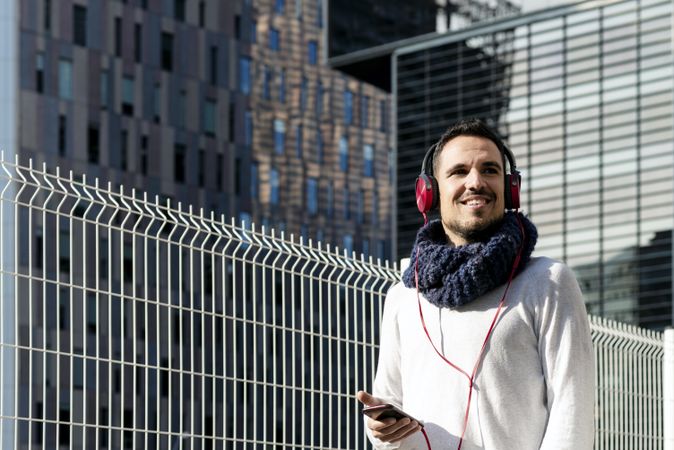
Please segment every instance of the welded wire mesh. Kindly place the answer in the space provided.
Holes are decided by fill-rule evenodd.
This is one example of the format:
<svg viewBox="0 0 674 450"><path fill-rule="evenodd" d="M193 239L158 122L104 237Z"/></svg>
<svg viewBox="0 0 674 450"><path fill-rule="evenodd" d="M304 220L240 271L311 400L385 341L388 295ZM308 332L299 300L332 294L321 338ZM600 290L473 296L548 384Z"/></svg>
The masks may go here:
<svg viewBox="0 0 674 450"><path fill-rule="evenodd" d="M339 249L232 222L140 194L45 170L0 160L0 377L0 443L3 448L105 448L248 449L257 448L350 449L367 447L360 410L354 398L357 389L370 389L375 369L384 296L389 287L399 279L398 267L341 253ZM662 335L593 317L591 323L597 361L596 448L662 448Z"/></svg>

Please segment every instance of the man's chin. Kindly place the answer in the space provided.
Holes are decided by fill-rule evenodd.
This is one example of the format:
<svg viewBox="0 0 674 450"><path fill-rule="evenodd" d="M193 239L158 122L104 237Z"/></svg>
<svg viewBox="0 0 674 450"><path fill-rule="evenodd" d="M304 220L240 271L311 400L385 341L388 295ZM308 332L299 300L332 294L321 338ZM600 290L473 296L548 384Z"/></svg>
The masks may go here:
<svg viewBox="0 0 674 450"><path fill-rule="evenodd" d="M495 232L500 227L503 217L500 217L487 219L479 218L463 223L449 222L444 225L455 234L464 240L469 243L480 242L484 242L490 239Z"/></svg>

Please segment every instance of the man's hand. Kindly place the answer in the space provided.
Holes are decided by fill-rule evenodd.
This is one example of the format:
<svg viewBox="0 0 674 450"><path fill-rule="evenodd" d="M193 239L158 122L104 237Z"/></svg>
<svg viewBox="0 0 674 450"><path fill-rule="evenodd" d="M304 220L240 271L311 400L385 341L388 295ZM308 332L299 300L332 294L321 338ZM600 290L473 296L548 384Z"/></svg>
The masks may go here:
<svg viewBox="0 0 674 450"><path fill-rule="evenodd" d="M374 437L384 442L396 442L420 430L421 426L417 421L404 418L398 420L392 417L380 420L368 418L367 423L367 427L371 430ZM386 403L364 391L357 392L357 398L364 406L373 406Z"/></svg>

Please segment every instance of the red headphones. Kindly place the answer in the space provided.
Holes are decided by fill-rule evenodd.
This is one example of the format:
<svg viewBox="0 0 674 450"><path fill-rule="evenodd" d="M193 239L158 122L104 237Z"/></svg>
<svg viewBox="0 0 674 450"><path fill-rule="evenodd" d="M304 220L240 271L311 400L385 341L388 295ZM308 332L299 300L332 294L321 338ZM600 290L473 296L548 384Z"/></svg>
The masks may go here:
<svg viewBox="0 0 674 450"><path fill-rule="evenodd" d="M438 184L432 172L433 161L439 142L432 146L427 152L423 160L421 171L416 180L415 186L417 206L422 215L438 207L439 197ZM517 170L514 155L503 143L501 148L498 149L506 156L510 170L505 177L505 208L517 210L520 206L520 197L521 175Z"/></svg>

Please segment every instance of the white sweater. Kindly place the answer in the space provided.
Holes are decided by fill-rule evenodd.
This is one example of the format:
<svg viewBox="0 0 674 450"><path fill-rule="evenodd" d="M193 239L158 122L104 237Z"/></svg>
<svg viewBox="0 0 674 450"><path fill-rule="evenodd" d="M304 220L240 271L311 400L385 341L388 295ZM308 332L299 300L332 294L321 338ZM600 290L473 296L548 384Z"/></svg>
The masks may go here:
<svg viewBox="0 0 674 450"><path fill-rule="evenodd" d="M593 443L594 373L593 351L586 311L578 284L571 270L562 263L546 258L532 258L523 272L512 281L505 303L475 378L469 419L462 450L591 450ZM456 449L461 432L468 394L468 379L443 361L434 351L421 325L416 292L398 283L388 292L384 309L379 360L373 391L374 396L396 405L424 423L433 450ZM421 297L425 322L433 342L446 358L470 374L506 285L453 310L437 308ZM428 449L421 433L416 433L396 444L386 444L374 438L368 429L368 436L376 449Z"/></svg>

